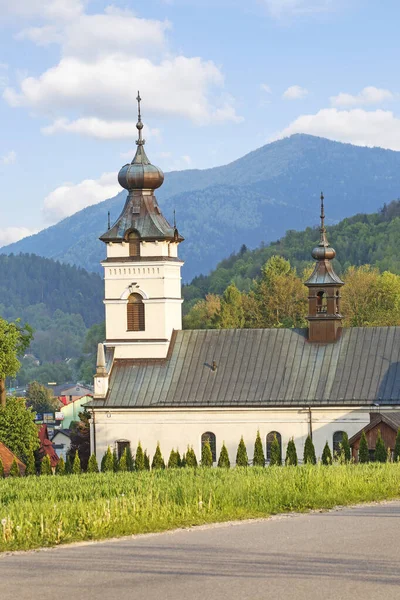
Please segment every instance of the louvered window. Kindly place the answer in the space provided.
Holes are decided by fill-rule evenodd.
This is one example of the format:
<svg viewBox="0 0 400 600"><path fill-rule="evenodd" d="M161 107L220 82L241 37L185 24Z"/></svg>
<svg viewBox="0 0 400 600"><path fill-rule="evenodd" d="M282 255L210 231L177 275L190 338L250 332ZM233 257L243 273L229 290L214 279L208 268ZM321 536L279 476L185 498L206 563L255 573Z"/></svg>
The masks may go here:
<svg viewBox="0 0 400 600"><path fill-rule="evenodd" d="M128 299L127 310L127 327L128 331L145 331L145 321L144 306L142 298L139 294L134 293L130 295Z"/></svg>
<svg viewBox="0 0 400 600"><path fill-rule="evenodd" d="M128 237L129 245L129 253L130 257L140 256L140 239L137 233L133 232L131 233L130 233Z"/></svg>

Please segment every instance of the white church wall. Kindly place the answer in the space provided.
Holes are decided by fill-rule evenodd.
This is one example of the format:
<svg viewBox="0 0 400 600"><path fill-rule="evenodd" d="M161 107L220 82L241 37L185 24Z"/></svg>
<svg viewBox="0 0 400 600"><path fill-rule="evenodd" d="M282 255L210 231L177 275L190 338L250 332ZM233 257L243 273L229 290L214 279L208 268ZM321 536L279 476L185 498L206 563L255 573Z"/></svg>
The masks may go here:
<svg viewBox="0 0 400 600"><path fill-rule="evenodd" d="M109 412L102 411L96 412L96 453L99 461L109 446L113 448L117 440L129 440L134 453L140 439L143 448L152 456L155 452L156 444L160 442L161 450L166 462L172 448L178 448L181 453L185 452L188 445L193 447L199 460L201 455L201 435L209 430L216 435L216 448L218 457L224 440L227 447L231 463L235 463L237 447L242 434L246 445L249 458L252 461L255 437L259 429L265 453L266 451L266 437L269 432L276 431L282 435L282 452L284 457L289 439L294 437L299 459L302 459L305 440L309 432L309 408L298 409L226 409L202 410L195 409L153 410L124 410L113 409ZM344 431L351 437L369 422L369 407L359 409L347 408L311 409L313 440L317 456L320 457L324 446L327 440L332 450L333 435L337 431Z"/></svg>

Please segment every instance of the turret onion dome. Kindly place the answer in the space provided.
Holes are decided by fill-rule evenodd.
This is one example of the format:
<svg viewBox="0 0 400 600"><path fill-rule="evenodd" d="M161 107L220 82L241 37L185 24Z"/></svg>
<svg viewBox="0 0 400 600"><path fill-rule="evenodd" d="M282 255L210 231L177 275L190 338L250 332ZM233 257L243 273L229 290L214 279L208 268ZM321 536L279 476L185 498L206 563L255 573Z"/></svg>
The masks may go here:
<svg viewBox="0 0 400 600"><path fill-rule="evenodd" d="M145 152L144 147L145 141L142 137L143 124L141 120L140 105L141 99L139 93L137 99L139 108L138 115L138 121L136 125L138 132L138 139L136 143L138 147L135 156L130 164L124 165L119 172L118 176L118 180L121 186L129 191L147 189L154 190L160 187L163 183L164 179L164 175L161 169L151 164Z"/></svg>
<svg viewBox="0 0 400 600"><path fill-rule="evenodd" d="M325 216L324 209L324 197L321 191L321 214L320 241L318 245L312 251L312 257L317 260L330 260L334 259L336 255L336 251L330 246L326 236L326 229L324 223Z"/></svg>

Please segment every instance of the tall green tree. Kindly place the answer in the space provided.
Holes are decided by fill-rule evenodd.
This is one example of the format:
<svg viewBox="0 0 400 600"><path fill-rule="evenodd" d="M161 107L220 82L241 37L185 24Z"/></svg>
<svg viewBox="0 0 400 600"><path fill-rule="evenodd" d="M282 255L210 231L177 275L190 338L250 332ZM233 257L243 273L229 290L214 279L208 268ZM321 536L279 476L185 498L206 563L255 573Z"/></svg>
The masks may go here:
<svg viewBox="0 0 400 600"><path fill-rule="evenodd" d="M124 450L119 461L118 469L120 472L124 472L128 471L127 458L127 448L124 448Z"/></svg>
<svg viewBox="0 0 400 600"><path fill-rule="evenodd" d="M63 457L61 456L56 466L56 474L59 475L65 475L65 462Z"/></svg>
<svg viewBox="0 0 400 600"><path fill-rule="evenodd" d="M99 469L96 456L93 452L89 458L87 472L90 473L98 473L99 471Z"/></svg>
<svg viewBox="0 0 400 600"><path fill-rule="evenodd" d="M228 452L226 447L225 442L223 442L218 462L218 467L223 468L230 468L230 462Z"/></svg>
<svg viewBox="0 0 400 600"><path fill-rule="evenodd" d="M188 446L186 454L186 466L188 467L195 468L199 465L198 464L197 458L193 448Z"/></svg>
<svg viewBox="0 0 400 600"><path fill-rule="evenodd" d="M15 457L12 462L11 467L9 473L9 477L20 477L21 474L16 460Z"/></svg>
<svg viewBox="0 0 400 600"><path fill-rule="evenodd" d="M260 466L264 467L265 465L265 457L262 443L259 430L258 429L254 446L253 462L253 466Z"/></svg>
<svg viewBox="0 0 400 600"><path fill-rule="evenodd" d="M52 471L51 464L50 456L46 453L41 462L41 467L40 471L41 475L52 475Z"/></svg>
<svg viewBox="0 0 400 600"><path fill-rule="evenodd" d="M109 446L108 446L107 450L103 458L101 468L102 472L110 472L114 471L114 464L113 455Z"/></svg>
<svg viewBox="0 0 400 600"><path fill-rule="evenodd" d="M243 328L245 322L245 318L242 300L242 295L235 285L231 284L225 290L221 298L220 309L216 316L216 327L222 329L230 329Z"/></svg>
<svg viewBox="0 0 400 600"><path fill-rule="evenodd" d="M153 457L151 468L156 470L159 469L165 469L165 463L163 458L162 455L159 442L158 441L155 453Z"/></svg>
<svg viewBox="0 0 400 600"><path fill-rule="evenodd" d="M381 435L381 431L379 429L378 432L375 449L375 461L383 463L386 462L387 456L387 454L385 444Z"/></svg>
<svg viewBox="0 0 400 600"><path fill-rule="evenodd" d="M82 473L81 462L78 451L76 451L75 454L73 462L73 466L72 468L73 474L80 474Z"/></svg>
<svg viewBox="0 0 400 600"><path fill-rule="evenodd" d="M141 471L145 470L144 454L143 451L140 441L139 440L138 446L136 451L135 462L135 468L137 471Z"/></svg>
<svg viewBox="0 0 400 600"><path fill-rule="evenodd" d="M168 468L170 469L179 467L178 457L178 453L173 449L172 449L169 457L168 464Z"/></svg>
<svg viewBox="0 0 400 600"><path fill-rule="evenodd" d="M242 436L238 446L236 458L236 465L240 467L247 467L248 465L248 459L247 450Z"/></svg>
<svg viewBox="0 0 400 600"><path fill-rule="evenodd" d="M343 434L341 445L342 453L343 451L345 461L348 462L351 460L351 448L349 442L348 434L344 431Z"/></svg>
<svg viewBox="0 0 400 600"><path fill-rule="evenodd" d="M130 445L128 445L127 448L127 470L130 472L134 471L135 467L131 449Z"/></svg>
<svg viewBox="0 0 400 600"><path fill-rule="evenodd" d="M147 448L144 452L144 457L143 455L144 463L144 470L149 471L150 471L150 458L147 452Z"/></svg>
<svg viewBox="0 0 400 600"><path fill-rule="evenodd" d="M34 414L31 409L27 409L23 398L8 397L5 406L0 406L0 441L4 443L22 462L26 463L29 453L39 448L38 430L34 422Z"/></svg>
<svg viewBox="0 0 400 600"><path fill-rule="evenodd" d="M6 390L5 381L7 377L15 377L20 367L20 363L18 359L26 350L31 342L33 333L31 328L27 325L21 326L19 321L9 322L0 317L0 403L2 407L6 407Z"/></svg>
<svg viewBox="0 0 400 600"><path fill-rule="evenodd" d="M366 436L364 431L362 431L360 442L358 455L358 459L360 463L368 463L369 461L369 450Z"/></svg>
<svg viewBox="0 0 400 600"><path fill-rule="evenodd" d="M298 464L298 460L296 446L293 438L291 438L288 443L286 454L285 463L286 466L297 466Z"/></svg>
<svg viewBox="0 0 400 600"><path fill-rule="evenodd" d="M32 450L30 450L27 455L26 460L26 468L25 475L28 476L32 475L36 475L36 469L35 458L34 454Z"/></svg>
<svg viewBox="0 0 400 600"><path fill-rule="evenodd" d="M274 438L271 444L270 455L270 466L281 466L282 464L281 447L276 435L274 435Z"/></svg>
<svg viewBox="0 0 400 600"><path fill-rule="evenodd" d="M212 467L213 464L212 453L210 445L208 438L202 446L201 466L204 467Z"/></svg>
<svg viewBox="0 0 400 600"><path fill-rule="evenodd" d="M311 464L315 465L316 463L316 457L314 445L310 435L308 435L306 439L305 445L304 447L303 462L306 464Z"/></svg>
<svg viewBox="0 0 400 600"><path fill-rule="evenodd" d="M331 465L332 463L332 454L327 440L326 443L324 447L321 459L323 464L326 465Z"/></svg>
<svg viewBox="0 0 400 600"><path fill-rule="evenodd" d="M28 385L26 396L27 406L31 407L33 411L40 413L47 412L53 412L57 411L60 405L58 398L54 397L52 390L37 382L38 381L34 381Z"/></svg>

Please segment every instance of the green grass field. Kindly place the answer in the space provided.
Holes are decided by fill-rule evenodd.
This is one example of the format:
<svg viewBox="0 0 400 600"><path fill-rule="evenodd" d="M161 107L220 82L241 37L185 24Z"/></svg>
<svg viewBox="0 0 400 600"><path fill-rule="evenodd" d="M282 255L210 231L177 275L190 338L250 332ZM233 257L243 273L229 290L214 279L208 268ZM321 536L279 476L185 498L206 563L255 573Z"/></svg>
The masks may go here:
<svg viewBox="0 0 400 600"><path fill-rule="evenodd" d="M400 464L383 464L316 466L221 469L183 469L135 473L107 473L0 480L0 551L21 550L84 540L100 539L228 520L262 517L289 511L305 511L309 509L326 509L339 505L382 500L400 497Z"/></svg>

